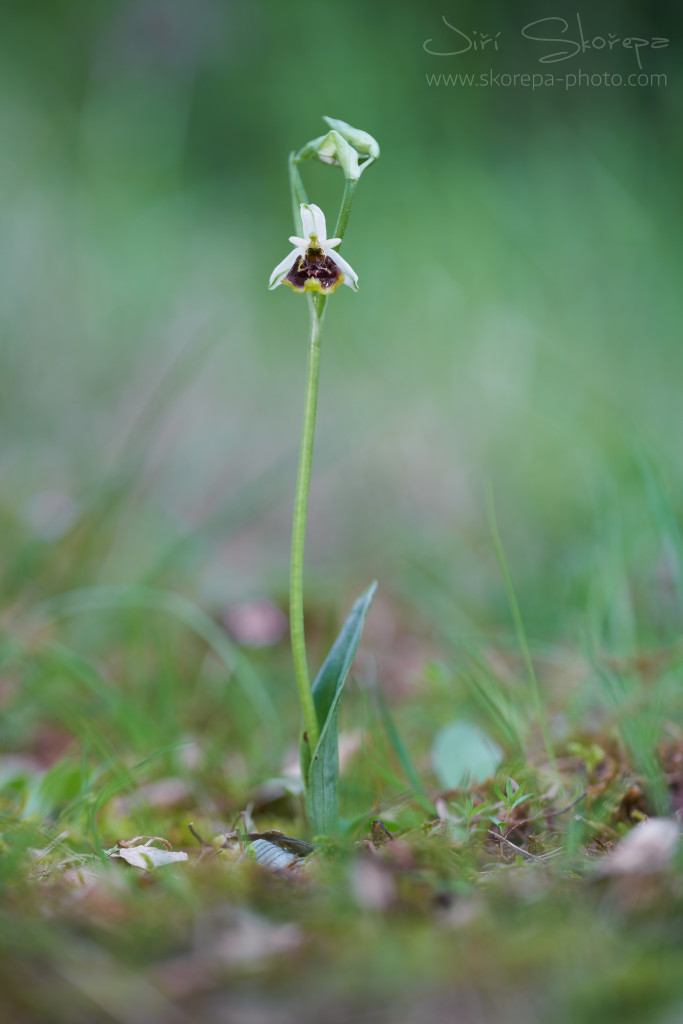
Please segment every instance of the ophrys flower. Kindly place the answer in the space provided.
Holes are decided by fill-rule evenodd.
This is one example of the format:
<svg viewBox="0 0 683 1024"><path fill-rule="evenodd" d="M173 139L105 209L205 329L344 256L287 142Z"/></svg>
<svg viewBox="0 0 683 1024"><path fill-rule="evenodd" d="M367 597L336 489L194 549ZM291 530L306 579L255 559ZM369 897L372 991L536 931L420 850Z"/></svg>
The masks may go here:
<svg viewBox="0 0 683 1024"><path fill-rule="evenodd" d="M350 265L334 250L341 242L340 238L327 239L325 218L321 209L313 204L301 204L300 209L304 237L290 236L289 240L296 248L272 271L268 288L273 289L283 282L297 292L316 291L326 295L332 293L342 282L357 292L357 275Z"/></svg>

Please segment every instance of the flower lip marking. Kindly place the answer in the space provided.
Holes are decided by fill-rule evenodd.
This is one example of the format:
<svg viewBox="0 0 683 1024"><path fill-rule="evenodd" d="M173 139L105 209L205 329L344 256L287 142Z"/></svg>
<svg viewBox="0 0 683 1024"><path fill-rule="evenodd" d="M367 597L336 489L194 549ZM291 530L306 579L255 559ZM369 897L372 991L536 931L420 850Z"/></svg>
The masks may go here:
<svg viewBox="0 0 683 1024"><path fill-rule="evenodd" d="M301 217L304 237L290 236L289 241L296 247L273 271L268 285L271 290L284 282L297 292L317 291L323 294L331 294L342 282L357 291L357 275L351 266L334 250L341 242L340 238L327 239L325 217L320 208L313 204L301 204Z"/></svg>

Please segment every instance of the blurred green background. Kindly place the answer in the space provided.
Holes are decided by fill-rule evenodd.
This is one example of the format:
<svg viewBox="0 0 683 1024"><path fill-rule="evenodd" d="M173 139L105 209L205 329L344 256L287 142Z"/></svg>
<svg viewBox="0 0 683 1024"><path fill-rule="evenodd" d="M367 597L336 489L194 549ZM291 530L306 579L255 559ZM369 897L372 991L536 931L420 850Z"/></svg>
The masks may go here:
<svg viewBox="0 0 683 1024"><path fill-rule="evenodd" d="M493 485L499 523L530 633L548 643L572 638L606 566L611 588L618 562L649 594L671 576L651 499L653 478L674 517L683 504L681 375L680 115L679 6L614 2L580 12L585 36L670 37L669 48L639 50L643 72L667 77L641 87L430 86L428 76L445 72L628 74L639 69L633 48L594 49L562 63L540 65L539 56L556 48L523 38L521 28L538 18L565 17L568 37L577 38L576 5L559 2L310 5L166 0L99 4L46 0L4 4L0 36L0 188L2 558L7 613L76 586L138 582L182 591L213 614L235 601L286 593L290 520L306 358L307 304L286 289L267 292L268 274L287 251L290 222L286 154L323 131L322 114L341 118L376 135L382 158L363 176L344 246L362 289L333 296L326 325L307 562L309 589L344 612L350 597L377 576L384 594L409 605L415 628L429 630L440 601L473 625L508 629L508 611L483 509L486 483ZM339 170L305 165L308 194L333 218L342 191ZM438 58L424 49L453 50L455 34L443 19L470 34L498 34L499 49Z"/></svg>

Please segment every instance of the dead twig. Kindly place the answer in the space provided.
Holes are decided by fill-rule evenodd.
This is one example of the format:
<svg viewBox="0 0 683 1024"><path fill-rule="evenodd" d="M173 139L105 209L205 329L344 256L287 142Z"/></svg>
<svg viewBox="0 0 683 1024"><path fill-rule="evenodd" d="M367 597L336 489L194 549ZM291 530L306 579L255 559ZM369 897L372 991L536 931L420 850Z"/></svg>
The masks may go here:
<svg viewBox="0 0 683 1024"><path fill-rule="evenodd" d="M511 842L504 836L492 830L487 830L488 834L495 839L509 847L517 853L525 857L534 862L544 863L544 858L540 857L529 852Z"/></svg>
<svg viewBox="0 0 683 1024"><path fill-rule="evenodd" d="M538 820L542 818L549 818L565 814L571 810L587 796L587 791L585 791L568 805L558 810L552 809L547 809L536 815L511 825L505 835L508 835L521 826Z"/></svg>
<svg viewBox="0 0 683 1024"><path fill-rule="evenodd" d="M190 822L188 826L190 833L195 837L202 847L202 848L211 847L211 844L204 840L198 832L196 831L192 822Z"/></svg>

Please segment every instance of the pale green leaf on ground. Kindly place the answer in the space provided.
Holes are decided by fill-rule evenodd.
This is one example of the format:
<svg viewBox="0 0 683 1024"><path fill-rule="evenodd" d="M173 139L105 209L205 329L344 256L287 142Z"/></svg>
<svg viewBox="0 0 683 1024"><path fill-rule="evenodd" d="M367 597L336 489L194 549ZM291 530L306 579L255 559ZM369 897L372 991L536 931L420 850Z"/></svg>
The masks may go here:
<svg viewBox="0 0 683 1024"><path fill-rule="evenodd" d="M458 788L465 785L481 783L491 776L497 769L503 758L503 750L481 729L468 721L453 721L443 727L436 735L432 749L432 764L440 784L447 790Z"/></svg>

